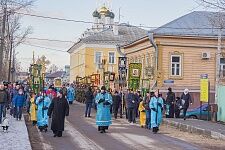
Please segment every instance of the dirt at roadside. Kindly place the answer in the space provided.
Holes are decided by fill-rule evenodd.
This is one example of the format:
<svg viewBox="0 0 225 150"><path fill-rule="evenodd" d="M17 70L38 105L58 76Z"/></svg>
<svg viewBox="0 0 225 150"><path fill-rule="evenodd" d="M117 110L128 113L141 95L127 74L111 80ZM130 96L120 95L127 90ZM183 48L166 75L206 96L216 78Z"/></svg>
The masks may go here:
<svg viewBox="0 0 225 150"><path fill-rule="evenodd" d="M181 140L189 142L200 146L202 150L214 150L212 149L219 150L225 150L225 142L221 140L212 139L207 137L205 137L201 135L193 134L186 132L180 131L177 129L163 125L162 125L160 129L162 134L165 134L171 137L177 138Z"/></svg>
<svg viewBox="0 0 225 150"><path fill-rule="evenodd" d="M39 136L38 131L36 127L32 125L32 122L28 120L29 118L30 117L26 114L24 114L24 117L28 132L31 145L32 149L33 150L41 150L43 149L40 137Z"/></svg>

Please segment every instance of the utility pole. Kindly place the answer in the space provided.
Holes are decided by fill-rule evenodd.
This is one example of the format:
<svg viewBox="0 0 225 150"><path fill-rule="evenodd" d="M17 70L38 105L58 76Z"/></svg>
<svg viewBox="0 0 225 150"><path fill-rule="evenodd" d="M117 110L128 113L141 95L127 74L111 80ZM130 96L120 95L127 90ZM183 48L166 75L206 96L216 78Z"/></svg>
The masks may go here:
<svg viewBox="0 0 225 150"><path fill-rule="evenodd" d="M1 40L0 51L0 66L1 78L3 76L2 71L3 73L3 60L4 56L3 58L4 53L5 41L4 42L5 38L5 30L6 22L7 10L5 6L4 5L3 12L3 16L2 27L1 31L2 30Z"/></svg>
<svg viewBox="0 0 225 150"><path fill-rule="evenodd" d="M216 58L216 65L217 63L216 68L216 79L215 94L215 102L217 105L218 101L218 90L220 79L220 61L221 55L222 39L222 29L221 27L218 31L218 44Z"/></svg>
<svg viewBox="0 0 225 150"><path fill-rule="evenodd" d="M12 65L13 63L12 72L12 80L14 83L15 79L15 70L16 72L15 67L15 57L16 53L15 55L15 49L13 49L13 53L12 56L13 54Z"/></svg>
<svg viewBox="0 0 225 150"><path fill-rule="evenodd" d="M11 79L12 67L12 58L13 44L13 35L11 35L10 37L9 35L10 43L10 49L9 56L10 54L9 58L9 62L8 75L8 81L9 83Z"/></svg>
<svg viewBox="0 0 225 150"><path fill-rule="evenodd" d="M9 63L8 74L8 82L12 81L11 80L11 78L12 68L11 70L12 66L12 57L13 43L13 34L14 33L10 34L9 19L9 17L7 14L7 29L8 27L7 31L9 36L9 39L8 39L10 42L9 59Z"/></svg>

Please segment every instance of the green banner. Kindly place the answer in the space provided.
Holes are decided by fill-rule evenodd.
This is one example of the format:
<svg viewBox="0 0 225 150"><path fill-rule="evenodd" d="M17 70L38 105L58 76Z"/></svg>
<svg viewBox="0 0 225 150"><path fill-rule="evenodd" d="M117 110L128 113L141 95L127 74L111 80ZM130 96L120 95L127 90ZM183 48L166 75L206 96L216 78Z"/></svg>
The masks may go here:
<svg viewBox="0 0 225 150"><path fill-rule="evenodd" d="M134 89L135 90L139 89L140 85L140 80L142 68L142 64L140 63L133 63L129 64L129 69L128 82L128 86L130 89Z"/></svg>

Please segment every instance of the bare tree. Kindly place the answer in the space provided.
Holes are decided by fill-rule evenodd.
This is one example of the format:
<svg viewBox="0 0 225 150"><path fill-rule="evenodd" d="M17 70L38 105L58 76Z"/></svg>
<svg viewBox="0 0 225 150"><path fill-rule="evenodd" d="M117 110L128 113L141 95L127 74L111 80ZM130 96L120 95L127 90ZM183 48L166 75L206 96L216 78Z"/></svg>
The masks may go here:
<svg viewBox="0 0 225 150"><path fill-rule="evenodd" d="M197 0L195 1L201 5L205 6L207 8L216 9L214 10L221 11L225 11L225 0Z"/></svg>
<svg viewBox="0 0 225 150"><path fill-rule="evenodd" d="M49 67L48 71L49 73L53 73L59 70L59 67L54 64L53 64Z"/></svg>
<svg viewBox="0 0 225 150"><path fill-rule="evenodd" d="M31 27L26 27L28 28L23 29L21 23L20 24L21 17L16 14L16 12L21 11L29 11L29 10L34 2L33 0L0 0L0 14L2 15L1 19L2 25L0 25L1 29L1 34L0 32L1 37L0 56L0 70L2 75L0 79L0 80L4 79L5 80L8 74L8 80L10 80L10 78L11 70L14 71L16 69L10 66L15 66L14 64L12 65L12 58L14 61L15 57L15 48L25 41L27 36L27 35L31 34Z"/></svg>

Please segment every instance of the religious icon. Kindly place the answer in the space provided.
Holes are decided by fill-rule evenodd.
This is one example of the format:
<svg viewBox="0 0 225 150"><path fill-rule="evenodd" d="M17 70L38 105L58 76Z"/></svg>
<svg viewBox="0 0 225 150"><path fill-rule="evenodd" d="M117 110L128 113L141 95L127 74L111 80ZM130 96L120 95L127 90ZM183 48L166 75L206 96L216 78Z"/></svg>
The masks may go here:
<svg viewBox="0 0 225 150"><path fill-rule="evenodd" d="M137 69L133 69L132 71L132 75L135 77L139 77L139 70Z"/></svg>
<svg viewBox="0 0 225 150"><path fill-rule="evenodd" d="M119 60L119 68L125 68L126 66L126 58L124 57L120 57Z"/></svg>
<svg viewBox="0 0 225 150"><path fill-rule="evenodd" d="M116 74L112 73L110 75L110 81L114 81L115 75Z"/></svg>

